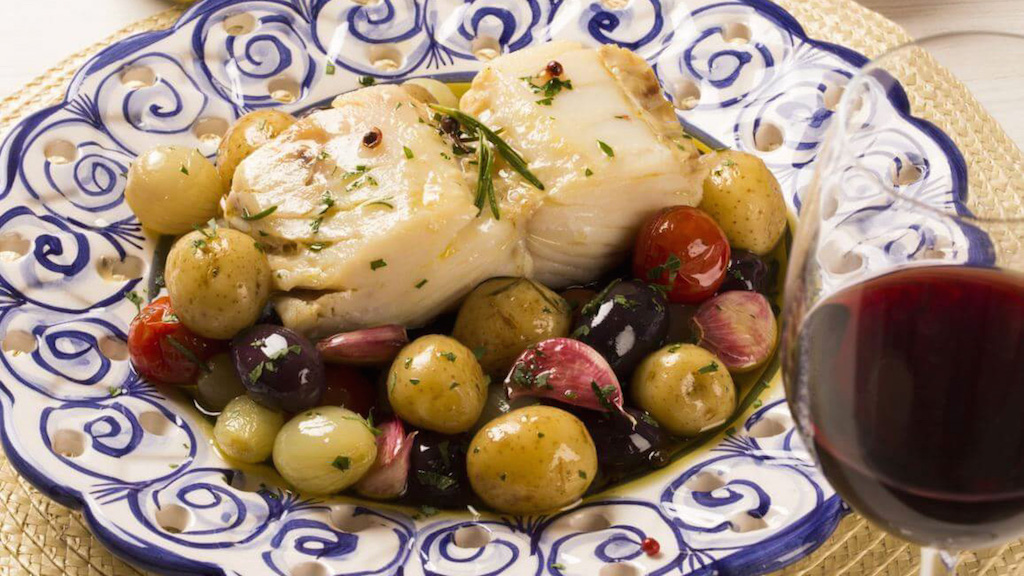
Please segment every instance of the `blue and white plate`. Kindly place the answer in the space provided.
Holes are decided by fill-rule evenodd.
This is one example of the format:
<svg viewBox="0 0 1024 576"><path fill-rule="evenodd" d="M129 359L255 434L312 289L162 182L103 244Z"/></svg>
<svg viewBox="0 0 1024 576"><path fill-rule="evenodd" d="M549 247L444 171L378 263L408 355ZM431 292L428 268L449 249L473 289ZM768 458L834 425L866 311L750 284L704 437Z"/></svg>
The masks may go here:
<svg viewBox="0 0 1024 576"><path fill-rule="evenodd" d="M159 143L193 146L212 156L221 133L241 114L265 106L301 113L359 85L360 75L390 82L417 76L468 79L485 58L556 38L623 45L649 58L688 127L723 144L760 154L774 171L797 211L840 95L865 58L844 48L809 39L794 18L765 0L205 0L187 12L173 28L124 39L92 58L76 75L62 103L30 115L7 136L0 151L0 297L2 439L9 459L43 494L82 511L97 537L117 554L158 573L305 576L346 575L564 575L759 574L783 567L809 553L829 536L847 509L819 474L795 432L778 377L766 378L767 386L727 432L659 472L587 499L575 509L544 517L503 517L469 512L428 515L415 510L345 498L314 500L282 490L269 479L230 467L209 445L208 426L197 414L137 377L126 358L125 334L136 307L124 297L152 281L156 238L146 236L123 199L126 169L136 154ZM962 231L903 220L892 200L853 178L822 233L834 236L829 271L837 277L870 272L894 260L940 256L961 261L970 257L971 243ZM956 206L962 199L962 158L938 130L910 116L905 95L894 90L862 104L859 119L886 127L863 147L867 180L881 179L938 206ZM649 558L639 547L646 536L660 541L662 554ZM914 165L913 182L901 177Z"/></svg>

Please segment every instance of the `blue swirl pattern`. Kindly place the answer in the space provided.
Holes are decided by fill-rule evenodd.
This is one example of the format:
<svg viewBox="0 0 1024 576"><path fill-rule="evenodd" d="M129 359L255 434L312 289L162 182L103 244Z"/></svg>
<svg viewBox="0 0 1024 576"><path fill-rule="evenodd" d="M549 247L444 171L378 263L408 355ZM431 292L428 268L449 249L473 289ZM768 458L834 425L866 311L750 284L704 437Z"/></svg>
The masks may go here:
<svg viewBox="0 0 1024 576"><path fill-rule="evenodd" d="M172 29L127 38L90 60L74 78L65 101L27 116L0 145L0 238L20 240L18 252L0 260L0 334L20 336L21 347L0 353L0 405L4 446L13 464L48 496L82 509L96 535L116 552L155 572L284 576L299 570L344 575L590 575L607 563L628 562L651 574L755 574L783 567L822 543L847 511L800 445L777 382L734 434L716 440L709 452L681 460L659 473L549 517L444 516L422 519L394 506L354 504L342 498L308 499L279 487L283 484L269 468L233 469L208 442L208 425L178 398L139 379L123 356L127 327L136 310L123 297L146 284L156 239L145 235L124 201L125 171L137 153L157 144L198 145L195 123L210 118L229 121L253 109L275 106L298 113L358 86L361 75L394 81L425 75L462 79L480 68L481 48L505 53L553 39L626 46L650 60L688 129L760 155L782 182L792 209L798 210L831 123L835 99L865 58L853 52L809 39L789 15L765 0L208 0L193 7ZM864 93L858 121L870 136L854 143L861 165L845 175L822 232L826 281L835 283L907 260L987 261L987 239L971 230L941 225L878 193L877 182L898 186L921 202L950 211L964 210L963 160L949 139L912 117L899 89ZM483 547L461 546L456 535L466 528L487 532ZM639 546L648 536L661 542L662 555L648 557ZM764 147L765 127L778 129L778 146ZM922 176L911 183L896 178L911 164Z"/></svg>

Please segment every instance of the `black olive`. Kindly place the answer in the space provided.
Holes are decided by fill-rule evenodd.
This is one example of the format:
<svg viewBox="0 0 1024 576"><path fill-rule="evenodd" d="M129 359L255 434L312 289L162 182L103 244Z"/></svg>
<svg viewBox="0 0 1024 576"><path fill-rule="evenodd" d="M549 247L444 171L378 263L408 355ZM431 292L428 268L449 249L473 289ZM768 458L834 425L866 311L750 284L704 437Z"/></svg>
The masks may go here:
<svg viewBox="0 0 1024 576"><path fill-rule="evenodd" d="M362 141L362 145L367 148L376 148L382 141L382 133L380 129L376 127L374 127L363 136Z"/></svg>
<svg viewBox="0 0 1024 576"><path fill-rule="evenodd" d="M608 361L623 385L627 386L635 368L644 358L662 345L667 334L669 325L666 299L660 291L641 281L630 280L613 283L582 309L582 316L575 326L572 336L594 348Z"/></svg>
<svg viewBox="0 0 1024 576"><path fill-rule="evenodd" d="M667 450L672 441L671 436L664 430L644 411L634 408L625 408L628 416L618 413L602 413L582 410L575 412L583 421L595 443L598 459L598 465L604 484L621 480L665 465L669 458Z"/></svg>
<svg viewBox="0 0 1024 576"><path fill-rule="evenodd" d="M449 436L422 430L416 434L411 451L407 493L409 498L415 502L434 506L457 507L467 504L472 500L472 492L466 469L466 458L468 439L462 436Z"/></svg>
<svg viewBox="0 0 1024 576"><path fill-rule="evenodd" d="M776 262L771 265L767 264L763 259L748 251L733 249L726 275L726 279L718 292L737 291L752 291L767 295L774 286L779 268Z"/></svg>

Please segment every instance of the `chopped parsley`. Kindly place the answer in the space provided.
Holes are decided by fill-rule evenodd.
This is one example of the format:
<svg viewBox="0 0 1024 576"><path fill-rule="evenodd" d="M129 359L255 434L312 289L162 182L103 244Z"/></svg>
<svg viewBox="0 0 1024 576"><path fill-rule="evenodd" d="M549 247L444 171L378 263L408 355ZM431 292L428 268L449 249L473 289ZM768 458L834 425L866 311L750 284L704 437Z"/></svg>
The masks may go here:
<svg viewBox="0 0 1024 576"><path fill-rule="evenodd" d="M133 291L129 291L125 296L126 299L136 306L137 309L137 313L140 313L143 303L143 299L137 292Z"/></svg>
<svg viewBox="0 0 1024 576"><path fill-rule="evenodd" d="M647 272L648 280L653 281L659 280L667 271L668 274L667 283L672 284L676 278L681 267L682 262L676 254L671 253L664 264L652 268Z"/></svg>
<svg viewBox="0 0 1024 576"><path fill-rule="evenodd" d="M505 482L507 479L507 474L505 473L501 473L499 477L502 482Z"/></svg>
<svg viewBox="0 0 1024 576"><path fill-rule="evenodd" d="M366 75L367 76L360 76L358 80L359 84L365 87L371 86L375 84L376 80L374 77Z"/></svg>
<svg viewBox="0 0 1024 576"><path fill-rule="evenodd" d="M346 456L338 456L332 461L331 465L337 469L342 471L346 471L350 468L351 464L351 459Z"/></svg>
<svg viewBox="0 0 1024 576"><path fill-rule="evenodd" d="M759 408L763 405L763 401L759 398L752 404L753 408Z"/></svg>
<svg viewBox="0 0 1024 576"><path fill-rule="evenodd" d="M410 367L412 363L412 357L407 357L404 362L404 366L406 369L410 368Z"/></svg>
<svg viewBox="0 0 1024 576"><path fill-rule="evenodd" d="M421 380L416 378L410 378L409 380L411 385L415 386L420 384Z"/></svg>
<svg viewBox="0 0 1024 576"><path fill-rule="evenodd" d="M312 220L310 224L311 233L315 234L319 233L319 231L323 221L323 216L319 216Z"/></svg>
<svg viewBox="0 0 1024 576"><path fill-rule="evenodd" d="M444 491L456 486L459 483L454 479L448 476L427 470L417 470L416 474L418 479L421 484L434 487L439 490Z"/></svg>
<svg viewBox="0 0 1024 576"><path fill-rule="evenodd" d="M246 221L255 221L260 220L269 216L277 210L278 206L277 205L273 205L262 211L255 214L250 214L247 209L243 209L242 219Z"/></svg>
<svg viewBox="0 0 1024 576"><path fill-rule="evenodd" d="M482 346L478 346L472 350L473 354L478 360L482 358L487 352L486 347Z"/></svg>
<svg viewBox="0 0 1024 576"><path fill-rule="evenodd" d="M427 284L428 280L427 279L423 279L414 285L416 289L421 289L423 286Z"/></svg>
<svg viewBox="0 0 1024 576"><path fill-rule="evenodd" d="M576 338L580 338L589 335L591 328L587 325L582 325L575 329L571 335L571 337Z"/></svg>
<svg viewBox="0 0 1024 576"><path fill-rule="evenodd" d="M414 154L412 150L406 146L403 146L403 150L404 154L407 159L412 159L414 158Z"/></svg>
<svg viewBox="0 0 1024 576"><path fill-rule="evenodd" d="M578 470L578 476L582 479L587 479L587 474L586 472L582 470Z"/></svg>
<svg viewBox="0 0 1024 576"><path fill-rule="evenodd" d="M650 414L646 412L641 412L639 418L644 422L651 426L656 427L660 427L656 420L651 417Z"/></svg>
<svg viewBox="0 0 1024 576"><path fill-rule="evenodd" d="M538 439L541 439L545 437L545 434L542 432L538 432L537 435Z"/></svg>
<svg viewBox="0 0 1024 576"><path fill-rule="evenodd" d="M572 80L563 80L557 77L551 77L548 81L541 85L534 84L532 77L527 76L520 79L526 81L533 93L538 95L543 94L542 98L535 102L539 105L550 106L554 97L564 90L573 90Z"/></svg>
<svg viewBox="0 0 1024 576"><path fill-rule="evenodd" d="M449 390L453 390L461 385L457 382L452 382L449 387Z"/></svg>
<svg viewBox="0 0 1024 576"><path fill-rule="evenodd" d="M586 168L584 173L586 177L589 177L593 175L593 171L589 168Z"/></svg>
<svg viewBox="0 0 1024 576"><path fill-rule="evenodd" d="M368 207L373 206L380 206L385 207L390 209L394 209L394 205L390 203L385 200L375 200L364 205Z"/></svg>
<svg viewBox="0 0 1024 576"><path fill-rule="evenodd" d="M435 507L427 505L422 505L419 509L421 517L430 517L435 515L439 513L439 510Z"/></svg>
<svg viewBox="0 0 1024 576"><path fill-rule="evenodd" d="M117 386L113 386L108 388L108 392L110 397L116 397L121 395L125 393L124 388Z"/></svg>
<svg viewBox="0 0 1024 576"><path fill-rule="evenodd" d="M334 65L330 63L328 63L325 68L325 73L328 75L334 75L336 69Z"/></svg>
<svg viewBox="0 0 1024 576"><path fill-rule="evenodd" d="M256 383L265 371L273 373L277 371L277 367L274 362L283 358L289 354L300 354L302 350L301 346L297 345L291 345L287 347L267 356L267 360L260 362L249 372L248 376L250 383ZM254 347L258 348L263 346L265 342L261 340L250 344Z"/></svg>
<svg viewBox="0 0 1024 576"><path fill-rule="evenodd" d="M315 242L308 245L308 249L313 252L319 252L323 250L327 245L326 243L322 242Z"/></svg>
<svg viewBox="0 0 1024 576"><path fill-rule="evenodd" d="M179 169L181 173L187 176L189 175L189 171L185 165L181 164Z"/></svg>
<svg viewBox="0 0 1024 576"><path fill-rule="evenodd" d="M212 372L211 368L198 357L194 352L172 336L170 335L165 337L167 342L186 358L190 362L196 365L203 372L208 373Z"/></svg>
<svg viewBox="0 0 1024 576"><path fill-rule="evenodd" d="M700 368L697 372L699 374L705 374L717 372L720 366L715 362L711 362L711 363Z"/></svg>
<svg viewBox="0 0 1024 576"><path fill-rule="evenodd" d="M574 391L570 390L566 390L563 395L568 399L573 400L577 399L579 394Z"/></svg>
<svg viewBox="0 0 1024 576"><path fill-rule="evenodd" d="M553 569L558 570L563 570L567 567L563 564L559 563L554 563L549 566Z"/></svg>
<svg viewBox="0 0 1024 576"><path fill-rule="evenodd" d="M619 305L627 309L631 310L639 306L639 303L630 299L623 295L615 295L613 298L614 303Z"/></svg>
<svg viewBox="0 0 1024 576"><path fill-rule="evenodd" d="M331 195L329 192L325 192L320 200L324 207L320 210L319 214L323 214L330 210L336 203L335 199Z"/></svg>
<svg viewBox="0 0 1024 576"><path fill-rule="evenodd" d="M613 157L615 156L613 148L606 143L598 139L598 144L600 148L605 155L609 157Z"/></svg>
<svg viewBox="0 0 1024 576"><path fill-rule="evenodd" d="M386 261L382 259L378 259L370 262L370 267L373 272L380 268L386 267L387 265Z"/></svg>
<svg viewBox="0 0 1024 576"><path fill-rule="evenodd" d="M678 351L682 346L682 344L674 344L668 348L668 352L670 353L674 353Z"/></svg>
<svg viewBox="0 0 1024 576"><path fill-rule="evenodd" d="M615 385L609 385L602 387L595 381L591 381L591 387L600 404L609 411L615 411L616 406L610 397L618 391Z"/></svg>
<svg viewBox="0 0 1024 576"><path fill-rule="evenodd" d="M446 359L451 362L455 362L457 358L455 354L451 352L445 352L440 354L441 357Z"/></svg>

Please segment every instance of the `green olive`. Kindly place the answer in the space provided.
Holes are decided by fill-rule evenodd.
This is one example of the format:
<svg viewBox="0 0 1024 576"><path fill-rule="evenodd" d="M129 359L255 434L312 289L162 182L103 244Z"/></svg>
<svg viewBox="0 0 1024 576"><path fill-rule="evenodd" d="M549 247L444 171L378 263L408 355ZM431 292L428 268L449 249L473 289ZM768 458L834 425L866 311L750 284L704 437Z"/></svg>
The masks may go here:
<svg viewBox="0 0 1024 576"><path fill-rule="evenodd" d="M152 149L138 156L132 164L128 172L125 196L127 203L143 226L161 234L180 235L192 230L194 226L205 223L218 214L220 200L226 190L215 168L201 153L194 149L174 146L164 146Z"/></svg>
<svg viewBox="0 0 1024 576"><path fill-rule="evenodd" d="M515 410L497 418L478 431L471 442L467 457L467 469L471 485L476 494L489 505L500 511L515 514L532 514L550 511L569 505L583 496L597 472L597 453L592 439L583 423L570 413L550 406L531 406Z"/></svg>
<svg viewBox="0 0 1024 576"><path fill-rule="evenodd" d="M672 434L690 437L725 421L736 409L736 393L735 386L725 364L710 352L694 345L676 344L658 350L646 358L634 373L631 386L633 398L639 407L647 411L658 423Z"/></svg>
<svg viewBox="0 0 1024 576"><path fill-rule="evenodd" d="M564 298L533 280L522 278L495 278L480 284L464 301L458 313L453 333L455 338L480 354L480 363L486 372L495 377L504 377L517 357L529 346L548 339L567 336L571 328L571 308Z"/></svg>
<svg viewBox="0 0 1024 576"><path fill-rule="evenodd" d="M200 374L197 383L197 400L204 409L213 412L222 411L231 401L245 393L244 385L238 375L233 361L228 353L221 353L212 357L207 363L209 370Z"/></svg>
<svg viewBox="0 0 1024 576"><path fill-rule="evenodd" d="M219 448L226 456L244 463L259 463L270 457L274 446L275 438L284 423L284 416L279 412L273 411L258 404L247 396L242 395L229 402L217 419L214 428L214 438Z"/></svg>
<svg viewBox="0 0 1024 576"><path fill-rule="evenodd" d="M251 237L235 230L223 228L207 229L195 231L180 238L168 254L165 272L166 284L173 308L176 314L187 327L198 334L212 339L228 339L255 322L269 299L272 283L271 272L267 259Z"/></svg>
<svg viewBox="0 0 1024 576"><path fill-rule="evenodd" d="M323 406L301 413L285 424L278 434L273 446L273 460L278 472L290 483L299 490L310 494L322 495L338 492L356 483L374 463L377 455L376 439L367 421L355 412L339 407Z"/></svg>
<svg viewBox="0 0 1024 576"><path fill-rule="evenodd" d="M392 408L399 417L415 426L447 434L453 434L467 431L476 423L483 409L488 393L488 381L472 351L454 339L440 335L426 335L404 347L392 364L388 377L388 398Z"/></svg>

